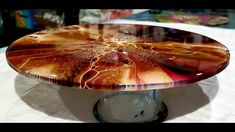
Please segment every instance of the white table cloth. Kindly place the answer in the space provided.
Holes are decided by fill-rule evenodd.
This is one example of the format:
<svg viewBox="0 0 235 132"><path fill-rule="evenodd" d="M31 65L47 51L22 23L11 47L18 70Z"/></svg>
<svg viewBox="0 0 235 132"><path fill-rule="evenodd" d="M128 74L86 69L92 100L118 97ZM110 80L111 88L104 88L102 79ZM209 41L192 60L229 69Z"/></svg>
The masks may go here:
<svg viewBox="0 0 235 132"><path fill-rule="evenodd" d="M61 88L29 79L15 72L7 63L5 55L6 47L0 49L0 122L82 122L97 122L93 116L92 109L95 102L104 95L102 92L76 90L68 88ZM227 68L215 76L205 80L182 87L161 90L162 92L162 99L167 105L169 112L165 123L172 122L235 122L235 69L235 63L234 59L235 55L235 29L224 29L201 26L182 24L164 23L123 20L115 20L108 23L130 23L154 25L177 28L202 34L218 41L227 46L230 51L231 56L230 59L230 63Z"/></svg>

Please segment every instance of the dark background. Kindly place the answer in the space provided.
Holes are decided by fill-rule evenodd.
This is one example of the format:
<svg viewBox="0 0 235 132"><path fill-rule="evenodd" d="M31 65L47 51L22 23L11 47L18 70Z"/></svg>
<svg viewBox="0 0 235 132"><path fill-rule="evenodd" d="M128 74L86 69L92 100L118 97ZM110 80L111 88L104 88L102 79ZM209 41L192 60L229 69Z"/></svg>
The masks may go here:
<svg viewBox="0 0 235 132"><path fill-rule="evenodd" d="M30 11L34 13L35 21L35 26L33 29L25 28L18 28L16 24L17 22L15 16L15 12L18 10L22 10L20 9L1 9L0 12L0 47L7 46L13 42L13 41L22 36L41 30L45 29L49 27L53 28L56 27L66 25L79 24L79 10L77 9L30 9ZM53 21L53 17L54 18L57 17L63 22L59 25L56 21ZM49 19L42 18L44 17L42 16L46 13L51 15ZM36 22L36 15L38 19Z"/></svg>
<svg viewBox="0 0 235 132"><path fill-rule="evenodd" d="M54 28L60 26L70 25L82 23L80 21L79 15L79 13L81 17L81 13L80 9L75 8L67 9L21 9L23 8L17 9L1 9L0 7L0 47L8 46L9 45L18 38L31 33L49 28ZM231 20L230 21L229 23L224 25L216 26L215 27L221 28L234 29L235 27L235 9L186 9L169 9L160 8L156 9L152 9L126 17L122 17L120 18L132 20L149 21L156 21L153 19L153 15L166 11L182 11L187 12L198 13L202 12L210 14L211 13L216 13L227 17ZM37 16L35 28L34 29L18 28L16 25L16 21L15 14L16 10L28 10L33 11L36 19L36 15ZM51 15L50 17L46 19L42 16L46 14L46 13ZM52 19L56 18L57 17L61 22L59 23ZM95 9L98 10L100 9Z"/></svg>

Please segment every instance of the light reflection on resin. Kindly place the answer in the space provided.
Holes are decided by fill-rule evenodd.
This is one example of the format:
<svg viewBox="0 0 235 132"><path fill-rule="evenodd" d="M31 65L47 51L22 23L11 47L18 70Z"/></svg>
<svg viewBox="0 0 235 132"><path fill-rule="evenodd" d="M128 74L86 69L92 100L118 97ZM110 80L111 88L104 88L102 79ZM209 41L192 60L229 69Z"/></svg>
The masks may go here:
<svg viewBox="0 0 235 132"><path fill-rule="evenodd" d="M154 26L138 25L115 25L109 24L103 25L101 24L97 25L76 25L64 27L56 29L40 31L20 38L11 44L8 49L6 54L8 62L12 68L28 77L38 79L42 81L73 87L80 89L107 90L120 90L124 91L135 90L158 89L166 88L183 85L205 79L218 73L224 69L229 63L229 51L225 46L216 41L202 35L170 28L166 28Z"/></svg>

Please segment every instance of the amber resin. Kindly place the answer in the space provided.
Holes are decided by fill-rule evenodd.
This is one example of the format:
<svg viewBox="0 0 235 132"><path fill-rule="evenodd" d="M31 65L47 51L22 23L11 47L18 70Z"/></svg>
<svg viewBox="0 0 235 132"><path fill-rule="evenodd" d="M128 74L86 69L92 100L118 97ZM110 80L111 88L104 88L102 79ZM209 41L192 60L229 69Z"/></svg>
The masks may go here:
<svg viewBox="0 0 235 132"><path fill-rule="evenodd" d="M137 25L127 25L123 24L119 25L111 24L93 24L88 25L75 25L37 32L20 38L11 44L7 50L6 55L9 65L18 72L28 77L38 79L42 81L81 89L104 90L117 90L124 91L168 88L183 85L205 79L214 75L220 72L228 65L229 59L229 51L225 46L214 40L198 34L180 30L155 26Z"/></svg>

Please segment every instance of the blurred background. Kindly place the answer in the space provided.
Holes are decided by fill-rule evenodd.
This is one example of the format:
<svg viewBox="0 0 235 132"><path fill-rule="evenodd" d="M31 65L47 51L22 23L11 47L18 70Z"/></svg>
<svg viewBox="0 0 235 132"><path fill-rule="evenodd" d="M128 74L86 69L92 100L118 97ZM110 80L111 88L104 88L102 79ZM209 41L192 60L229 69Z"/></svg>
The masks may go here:
<svg viewBox="0 0 235 132"><path fill-rule="evenodd" d="M100 23L111 20L118 19L123 19L143 21L149 21L173 23L180 23L198 25L209 26L221 28L228 28L235 29L235 9L35 9L31 10L27 9L21 10L0 10L0 47L9 46L13 41L22 36L41 30L59 27L62 26L77 24Z"/></svg>

